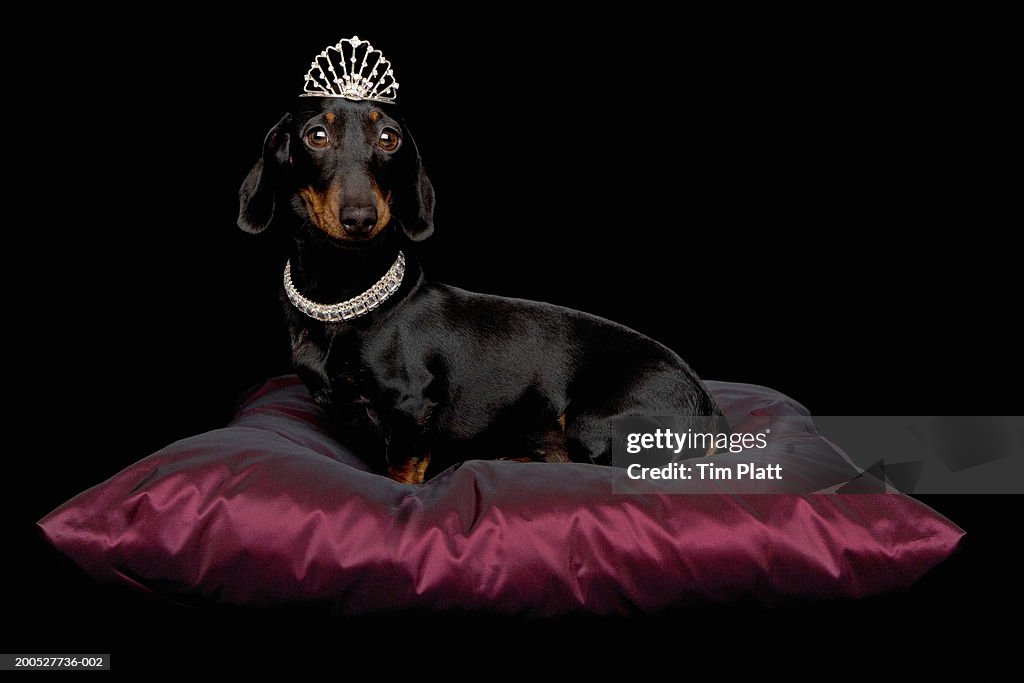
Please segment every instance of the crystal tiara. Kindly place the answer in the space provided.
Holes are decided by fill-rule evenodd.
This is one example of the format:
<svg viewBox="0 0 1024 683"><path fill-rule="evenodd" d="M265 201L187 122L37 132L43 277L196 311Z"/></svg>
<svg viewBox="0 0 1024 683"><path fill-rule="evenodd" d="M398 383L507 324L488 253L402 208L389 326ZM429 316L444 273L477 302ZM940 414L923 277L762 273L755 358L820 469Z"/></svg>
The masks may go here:
<svg viewBox="0 0 1024 683"><path fill-rule="evenodd" d="M343 38L335 45L330 46L316 56L305 76L304 91L301 96L312 97L338 97L359 101L367 100L388 103L395 103L399 85L395 78L391 65L380 50L375 49L369 42L354 36L350 38Z"/></svg>

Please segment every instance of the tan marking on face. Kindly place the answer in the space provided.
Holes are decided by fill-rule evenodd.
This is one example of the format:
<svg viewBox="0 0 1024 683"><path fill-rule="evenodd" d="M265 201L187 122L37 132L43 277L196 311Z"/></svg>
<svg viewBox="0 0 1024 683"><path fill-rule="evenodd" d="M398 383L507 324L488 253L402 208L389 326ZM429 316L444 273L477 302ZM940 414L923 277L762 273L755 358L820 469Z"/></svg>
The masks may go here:
<svg viewBox="0 0 1024 683"><path fill-rule="evenodd" d="M340 185L332 184L325 192L321 192L310 186L299 191L313 222L316 227L333 238L341 240L352 240L340 222L340 202L341 190ZM378 216L377 221L370 233L363 240L369 240L379 235L389 224L391 217L390 208L391 194L384 195L376 183L371 178L371 184Z"/></svg>
<svg viewBox="0 0 1024 683"><path fill-rule="evenodd" d="M431 459L431 455L429 453L421 457L410 458L397 467L393 466L389 466L388 471L388 476L393 479L401 483L418 484L422 484L425 480L425 475Z"/></svg>
<svg viewBox="0 0 1024 683"><path fill-rule="evenodd" d="M566 417L564 413L558 416L557 421L562 431L564 432L566 427Z"/></svg>
<svg viewBox="0 0 1024 683"><path fill-rule="evenodd" d="M371 184L375 200L375 207L377 211L377 221L373 229L370 234L371 238L376 236L389 224L391 216L390 209L391 193L389 192L385 198L375 180L371 180Z"/></svg>
<svg viewBox="0 0 1024 683"><path fill-rule="evenodd" d="M325 120L329 123L334 123L336 119L336 115L332 112L327 112L325 115Z"/></svg>
<svg viewBox="0 0 1024 683"><path fill-rule="evenodd" d="M369 113L369 118L370 122L377 123L375 122L379 121L382 115L379 111L374 110Z"/></svg>
<svg viewBox="0 0 1024 683"><path fill-rule="evenodd" d="M340 188L332 184L325 192L321 192L310 186L300 190L299 194L303 200L310 215L312 222L321 230L330 236L339 239L345 239L347 234L340 222Z"/></svg>

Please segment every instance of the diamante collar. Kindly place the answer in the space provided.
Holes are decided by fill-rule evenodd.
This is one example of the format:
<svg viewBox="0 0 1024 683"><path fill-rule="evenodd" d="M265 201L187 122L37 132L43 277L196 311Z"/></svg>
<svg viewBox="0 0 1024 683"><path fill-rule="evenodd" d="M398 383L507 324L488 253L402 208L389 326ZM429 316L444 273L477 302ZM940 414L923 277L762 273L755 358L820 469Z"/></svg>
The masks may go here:
<svg viewBox="0 0 1024 683"><path fill-rule="evenodd" d="M324 304L312 301L298 292L292 280L290 260L286 263L283 279L285 291L290 302L300 311L310 317L323 322L337 322L353 320L369 313L377 308L400 288L404 276L405 268L404 255L400 250L396 260L383 277L363 293L347 300L331 304Z"/></svg>

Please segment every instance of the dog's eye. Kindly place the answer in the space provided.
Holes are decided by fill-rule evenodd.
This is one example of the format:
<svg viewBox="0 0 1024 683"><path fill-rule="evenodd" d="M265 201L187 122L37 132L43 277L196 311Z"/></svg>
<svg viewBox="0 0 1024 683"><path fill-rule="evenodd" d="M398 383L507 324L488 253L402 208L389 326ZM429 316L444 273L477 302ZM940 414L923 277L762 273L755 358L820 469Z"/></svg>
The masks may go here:
<svg viewBox="0 0 1024 683"><path fill-rule="evenodd" d="M315 148L321 148L325 147L330 143L330 139L325 129L322 127L317 126L312 128L306 133L305 138L308 145Z"/></svg>
<svg viewBox="0 0 1024 683"><path fill-rule="evenodd" d="M391 152L397 149L401 141L401 138L396 130L389 128L384 128L380 134L378 143L381 149Z"/></svg>

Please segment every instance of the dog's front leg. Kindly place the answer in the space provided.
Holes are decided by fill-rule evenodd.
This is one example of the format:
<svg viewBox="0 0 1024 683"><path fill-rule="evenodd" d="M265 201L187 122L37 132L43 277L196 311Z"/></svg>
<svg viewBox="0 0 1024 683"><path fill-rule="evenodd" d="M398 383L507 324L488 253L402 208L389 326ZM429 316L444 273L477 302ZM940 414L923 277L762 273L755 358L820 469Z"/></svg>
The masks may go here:
<svg viewBox="0 0 1024 683"><path fill-rule="evenodd" d="M432 419L432 405L417 411L415 417L404 414L392 419L387 448L388 476L393 479L402 483L421 484L425 481L431 458L431 449L429 436Z"/></svg>
<svg viewBox="0 0 1024 683"><path fill-rule="evenodd" d="M314 341L307 330L299 329L292 326L290 330L292 345L292 364L300 378L306 386L314 400L323 410L330 410L332 401L331 381L326 370L327 354L325 344Z"/></svg>

